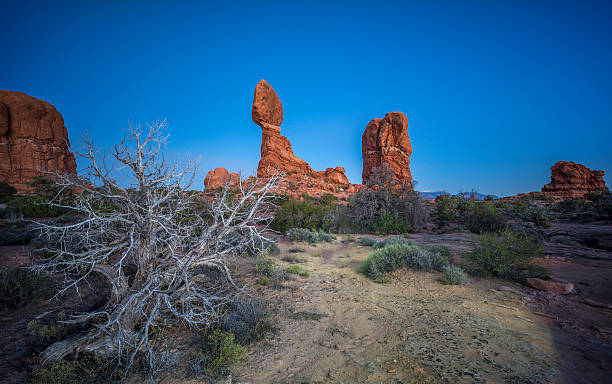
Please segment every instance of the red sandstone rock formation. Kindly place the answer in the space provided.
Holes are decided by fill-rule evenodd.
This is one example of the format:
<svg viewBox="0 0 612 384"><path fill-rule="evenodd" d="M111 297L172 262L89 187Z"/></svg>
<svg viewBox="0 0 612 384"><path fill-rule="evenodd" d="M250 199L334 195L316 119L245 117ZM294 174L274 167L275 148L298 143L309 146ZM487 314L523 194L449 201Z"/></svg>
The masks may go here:
<svg viewBox="0 0 612 384"><path fill-rule="evenodd" d="M240 174L236 173L229 173L226 169L222 167L218 167L213 170L208 172L204 180L204 184L206 189L210 190L218 188L224 186L227 181L231 185L238 184L240 181Z"/></svg>
<svg viewBox="0 0 612 384"><path fill-rule="evenodd" d="M570 282L559 279L545 280L537 278L527 278L527 284L532 287L539 290L547 291L565 295L571 293L574 288L574 284Z"/></svg>
<svg viewBox="0 0 612 384"><path fill-rule="evenodd" d="M314 195L325 193L334 193L343 192L351 186L342 167L328 168L324 171L314 171L306 161L295 156L288 139L280 134L283 117L283 109L281 101L275 92L265 80L261 80L256 86L252 110L252 120L262 128L262 135L261 158L258 165L257 176L264 178L269 177L275 173L284 172L286 177L279 187L280 192L296 195L303 193Z"/></svg>
<svg viewBox="0 0 612 384"><path fill-rule="evenodd" d="M593 192L599 192L608 190L603 177L605 171L592 171L588 168L580 164L566 161L560 161L551 167L551 182L542 188L543 193L553 197L566 199L583 197L586 193Z"/></svg>
<svg viewBox="0 0 612 384"><path fill-rule="evenodd" d="M367 183L369 177L372 173L374 168L378 167L383 164L387 164L395 173L396 180L412 182L412 179L409 164L412 151L411 143L409 138L407 117L402 112L392 112L386 114L384 118L376 118L371 120L367 126L362 136L362 144L363 170L362 174L363 184Z"/></svg>
<svg viewBox="0 0 612 384"><path fill-rule="evenodd" d="M19 92L0 90L0 181L10 184L20 193L31 190L27 184L35 176L44 175L44 172L51 172L76 174L76 164L74 156L69 149L70 145L66 128L61 114L50 104Z"/></svg>

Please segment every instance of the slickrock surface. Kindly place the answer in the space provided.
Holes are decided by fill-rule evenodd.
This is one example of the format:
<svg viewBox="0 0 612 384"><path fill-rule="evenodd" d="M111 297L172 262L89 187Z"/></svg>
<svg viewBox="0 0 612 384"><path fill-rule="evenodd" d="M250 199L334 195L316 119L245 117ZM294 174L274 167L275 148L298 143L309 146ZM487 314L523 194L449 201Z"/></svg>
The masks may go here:
<svg viewBox="0 0 612 384"><path fill-rule="evenodd" d="M29 190L27 183L35 176L43 175L44 171L76 174L76 163L73 153L69 151L70 144L62 115L49 103L19 92L0 90L0 181L10 184L19 192L25 192Z"/></svg>
<svg viewBox="0 0 612 384"><path fill-rule="evenodd" d="M389 167L395 171L395 176L397 180L406 181L412 181L410 169L410 156L412 153L412 149L408 131L408 124L407 117L401 112L392 112L386 114L384 118L376 118L371 120L367 126L362 136L362 144L363 170L362 174L363 184L367 183L369 177L372 173L374 168L386 163Z"/></svg>

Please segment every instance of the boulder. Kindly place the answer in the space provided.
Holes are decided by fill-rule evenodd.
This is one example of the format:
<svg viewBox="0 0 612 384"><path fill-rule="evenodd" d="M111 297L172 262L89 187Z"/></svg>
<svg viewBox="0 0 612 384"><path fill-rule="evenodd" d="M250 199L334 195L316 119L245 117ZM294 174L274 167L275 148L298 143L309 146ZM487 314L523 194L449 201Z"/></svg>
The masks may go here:
<svg viewBox="0 0 612 384"><path fill-rule="evenodd" d="M394 171L394 176L396 180L411 182L412 178L410 170L410 156L412 153L412 149L408 131L408 124L407 117L401 112L392 112L386 114L384 118L376 118L371 120L367 126L362 136L362 144L363 170L362 174L363 184L367 184L368 179L375 168L385 164Z"/></svg>
<svg viewBox="0 0 612 384"><path fill-rule="evenodd" d="M70 144L63 118L59 112L49 103L19 92L0 90L0 181L10 184L20 193L27 192L31 189L27 184L36 176L44 175L48 172L64 174L76 174L76 164L74 154L69 150Z"/></svg>
<svg viewBox="0 0 612 384"><path fill-rule="evenodd" d="M537 278L527 278L527 284L532 287L539 290L552 292L565 295L571 293L574 287L574 284L570 282L564 280L558 279L545 280Z"/></svg>
<svg viewBox="0 0 612 384"><path fill-rule="evenodd" d="M218 167L213 170L208 172L204 180L204 185L206 189L211 190L223 187L227 182L231 185L237 185L240 181L240 174L236 173L229 173L226 169L222 167Z"/></svg>
<svg viewBox="0 0 612 384"><path fill-rule="evenodd" d="M252 106L252 118L254 122L258 124L265 123L275 126L281 126L283 119L283 109L282 104L277 94L267 82L262 79L257 85L255 89L253 105Z"/></svg>
<svg viewBox="0 0 612 384"><path fill-rule="evenodd" d="M600 170L593 171L583 165L567 161L560 161L551 167L551 182L542 188L542 192L546 195L556 198L565 199L582 197L586 194L592 192L600 192L608 190L603 177L605 172Z"/></svg>

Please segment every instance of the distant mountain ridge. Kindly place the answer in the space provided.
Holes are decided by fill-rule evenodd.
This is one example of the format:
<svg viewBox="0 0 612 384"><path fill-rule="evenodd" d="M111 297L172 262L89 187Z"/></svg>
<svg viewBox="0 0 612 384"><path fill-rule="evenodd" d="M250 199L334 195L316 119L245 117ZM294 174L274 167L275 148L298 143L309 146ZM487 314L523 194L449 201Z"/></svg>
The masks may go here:
<svg viewBox="0 0 612 384"><path fill-rule="evenodd" d="M440 195L451 195L448 191L419 191L423 199L428 200L435 200L436 197ZM485 199L489 195L480 193L476 192L474 193L477 200L481 200ZM453 196L462 196L469 199L473 192L461 192L463 193L458 193ZM494 195L491 195L494 199L498 199L499 197Z"/></svg>

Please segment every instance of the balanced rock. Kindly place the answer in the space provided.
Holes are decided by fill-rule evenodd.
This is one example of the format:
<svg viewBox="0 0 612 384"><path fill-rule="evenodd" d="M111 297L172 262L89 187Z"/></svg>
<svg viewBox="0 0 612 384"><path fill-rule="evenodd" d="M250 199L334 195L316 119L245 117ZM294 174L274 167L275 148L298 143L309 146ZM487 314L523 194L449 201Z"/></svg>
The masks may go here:
<svg viewBox="0 0 612 384"><path fill-rule="evenodd" d="M410 170L410 156L412 153L412 149L408 131L408 124L407 117L401 112L392 112L386 114L384 118L376 118L371 120L367 126L362 136L362 144L363 170L362 174L363 184L366 184L374 169L384 164L391 168L394 172L394 176L397 180L411 182L412 178Z"/></svg>
<svg viewBox="0 0 612 384"><path fill-rule="evenodd" d="M282 172L286 174L286 180L281 184L282 192L296 195L304 193L315 195L322 193L334 192L341 188L347 188L351 185L342 167L328 168L324 171L315 172L308 163L294 154L290 141L280 134L280 125L283 120L283 111L282 104L277 94L265 80L260 80L255 89L252 111L252 120L262 128L261 158L258 165L257 177L266 178Z"/></svg>
<svg viewBox="0 0 612 384"><path fill-rule="evenodd" d="M552 197L565 199L572 198L579 198L590 192L600 192L608 190L603 177L605 172L599 170L593 171L583 165L572 162L564 161L560 161L551 167L551 182L542 188L543 193Z"/></svg>
<svg viewBox="0 0 612 384"><path fill-rule="evenodd" d="M252 106L252 118L254 122L260 125L263 123L275 126L281 126L283 119L283 109L282 104L277 94L267 82L262 79L257 85L255 89L253 105Z"/></svg>
<svg viewBox="0 0 612 384"><path fill-rule="evenodd" d="M218 188L222 188L227 182L231 185L237 185L240 181L240 174L236 173L229 173L226 169L222 167L218 167L213 170L208 172L204 180L204 184L206 189L211 190Z"/></svg>
<svg viewBox="0 0 612 384"><path fill-rule="evenodd" d="M0 181L10 184L20 193L30 191L28 184L36 176L45 175L46 172L64 174L76 174L76 164L74 154L69 150L70 144L62 115L49 103L19 92L0 90Z"/></svg>

